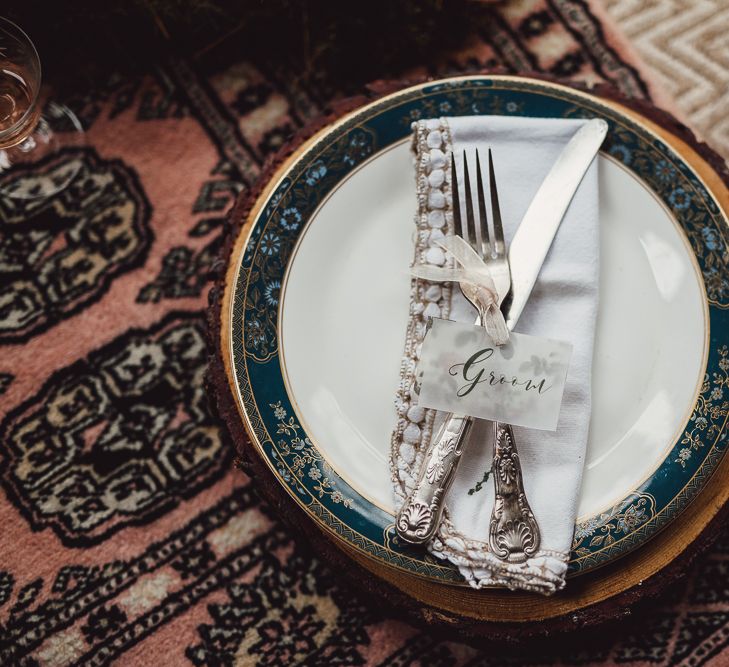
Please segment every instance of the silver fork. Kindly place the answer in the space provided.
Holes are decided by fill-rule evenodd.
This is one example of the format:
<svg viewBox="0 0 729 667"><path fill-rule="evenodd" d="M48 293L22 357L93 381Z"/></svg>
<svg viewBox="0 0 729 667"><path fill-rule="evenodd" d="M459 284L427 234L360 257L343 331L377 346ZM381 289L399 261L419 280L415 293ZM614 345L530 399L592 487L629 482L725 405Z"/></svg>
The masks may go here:
<svg viewBox="0 0 729 667"><path fill-rule="evenodd" d="M424 544L433 537L440 521L445 496L453 480L473 419L466 416L450 414L432 441L426 453L417 484L400 509L396 521L396 529L401 538L411 543ZM494 423L494 461L493 466L496 499L490 523L489 536L490 549L501 559L513 561L524 560L535 552L539 544L539 531L525 496L519 462L510 425ZM500 306L509 292L511 283L491 151L489 150L489 178L493 228L493 244L490 239L479 153L476 151L477 191L479 226L475 222L473 200L466 154L463 154L466 210L466 225L462 219L457 172L453 155L451 159L451 173L453 197L453 216L455 229L485 261L493 278ZM476 323L483 325L487 306L475 284L459 283L462 293L479 313Z"/></svg>

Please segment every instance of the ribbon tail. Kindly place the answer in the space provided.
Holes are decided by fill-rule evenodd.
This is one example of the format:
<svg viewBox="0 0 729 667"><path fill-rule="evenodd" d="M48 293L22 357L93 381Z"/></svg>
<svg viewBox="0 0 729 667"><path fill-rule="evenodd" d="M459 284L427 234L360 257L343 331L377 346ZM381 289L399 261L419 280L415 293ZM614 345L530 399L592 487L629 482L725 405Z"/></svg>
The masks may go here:
<svg viewBox="0 0 729 667"><path fill-rule="evenodd" d="M508 342L509 338L509 333L504 316L498 305L494 304L485 312L482 323L495 346L501 346Z"/></svg>
<svg viewBox="0 0 729 667"><path fill-rule="evenodd" d="M468 277L462 268L446 268L420 264L416 264L411 267L411 275L418 278L434 282L443 282L447 281L458 282Z"/></svg>

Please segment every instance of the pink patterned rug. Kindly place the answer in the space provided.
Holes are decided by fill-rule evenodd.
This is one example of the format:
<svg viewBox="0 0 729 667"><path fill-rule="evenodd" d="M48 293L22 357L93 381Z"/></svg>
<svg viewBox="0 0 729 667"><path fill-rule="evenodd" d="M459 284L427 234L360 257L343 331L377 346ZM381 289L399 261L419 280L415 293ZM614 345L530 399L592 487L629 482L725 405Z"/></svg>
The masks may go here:
<svg viewBox="0 0 729 667"><path fill-rule="evenodd" d="M224 216L238 193L253 184L264 162L292 131L319 115L336 91L327 81L307 82L293 66L284 72L255 62L201 63L171 58L141 79L110 78L108 85L72 102L88 129L89 147L66 154L50 171L74 159L82 173L64 193L36 207L0 200L0 608L0 665L234 665L411 665L592 664L673 665L729 664L729 532L698 561L680 585L649 608L638 609L629 623L534 646L480 650L412 627L353 590L293 539L254 495L252 482L232 465L232 450L209 408L202 383L207 357L203 325L209 274L222 236ZM423 70L434 74L476 66L547 72L558 77L611 82L627 95L655 100L650 81L618 35L583 0L527 0L483 7L471 44L447 61L424 63ZM423 73L383 71L382 78Z"/></svg>

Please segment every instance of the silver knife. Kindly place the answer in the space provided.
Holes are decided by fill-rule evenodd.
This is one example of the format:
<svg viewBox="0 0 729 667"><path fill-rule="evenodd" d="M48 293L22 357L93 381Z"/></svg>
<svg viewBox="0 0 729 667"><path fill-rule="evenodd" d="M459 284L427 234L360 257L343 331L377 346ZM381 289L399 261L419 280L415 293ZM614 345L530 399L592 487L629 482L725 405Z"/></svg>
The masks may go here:
<svg viewBox="0 0 729 667"><path fill-rule="evenodd" d="M608 125L603 119L593 119L584 124L569 141L541 184L521 222L511 243L508 253L511 271L513 297L507 313L507 326L511 330L521 315L563 217L578 187L606 136ZM398 535L407 542L421 544L428 542L436 532L442 512L445 496L455 474L473 419L460 415L449 415L431 442L422 463L417 483L403 504L396 518L395 524ZM508 425L497 425L494 432L499 435L499 426L502 432L511 431ZM435 477L425 473L434 468L443 472Z"/></svg>

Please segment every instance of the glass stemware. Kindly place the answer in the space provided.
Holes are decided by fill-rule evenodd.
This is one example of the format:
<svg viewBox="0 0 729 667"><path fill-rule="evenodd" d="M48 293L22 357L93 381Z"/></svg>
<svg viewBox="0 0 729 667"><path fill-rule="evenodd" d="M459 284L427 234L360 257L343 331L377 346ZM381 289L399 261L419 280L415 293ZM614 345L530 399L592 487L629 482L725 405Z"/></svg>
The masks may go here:
<svg viewBox="0 0 729 667"><path fill-rule="evenodd" d="M11 21L0 17L0 196L21 199L33 199L49 197L66 187L76 175L78 167L59 170L44 170L44 166L66 149L85 145L85 136L79 119L66 106L44 99L41 87L41 66L39 57L34 45L26 33Z"/></svg>

